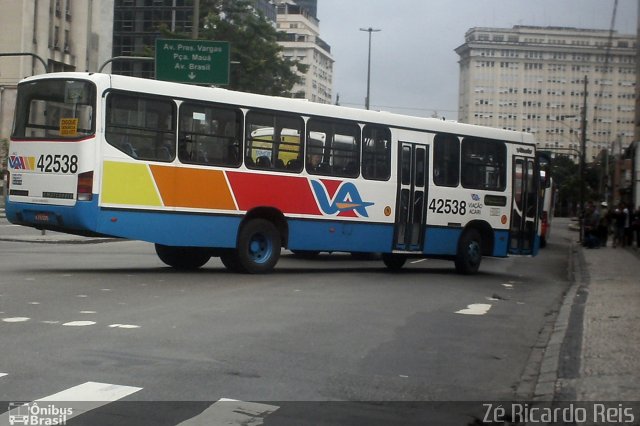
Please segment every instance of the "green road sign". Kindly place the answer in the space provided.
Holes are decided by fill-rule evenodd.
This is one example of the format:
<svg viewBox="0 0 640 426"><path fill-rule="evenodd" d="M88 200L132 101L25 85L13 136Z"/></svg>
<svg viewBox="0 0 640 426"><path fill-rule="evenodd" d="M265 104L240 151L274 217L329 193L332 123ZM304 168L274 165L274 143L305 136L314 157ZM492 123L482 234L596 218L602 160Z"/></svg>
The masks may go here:
<svg viewBox="0 0 640 426"><path fill-rule="evenodd" d="M229 77L230 51L228 42L201 40L156 39L155 63L156 73L156 79L161 80L197 84L229 85Z"/></svg>

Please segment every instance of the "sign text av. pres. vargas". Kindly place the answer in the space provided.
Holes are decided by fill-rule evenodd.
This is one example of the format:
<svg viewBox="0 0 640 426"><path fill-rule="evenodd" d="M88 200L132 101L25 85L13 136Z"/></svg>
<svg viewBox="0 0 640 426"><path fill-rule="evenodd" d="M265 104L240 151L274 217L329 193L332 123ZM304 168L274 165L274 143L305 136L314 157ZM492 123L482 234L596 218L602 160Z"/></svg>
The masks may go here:
<svg viewBox="0 0 640 426"><path fill-rule="evenodd" d="M186 83L201 84L229 85L230 48L228 42L201 40L156 39L156 54L155 59L156 79L160 80Z"/></svg>

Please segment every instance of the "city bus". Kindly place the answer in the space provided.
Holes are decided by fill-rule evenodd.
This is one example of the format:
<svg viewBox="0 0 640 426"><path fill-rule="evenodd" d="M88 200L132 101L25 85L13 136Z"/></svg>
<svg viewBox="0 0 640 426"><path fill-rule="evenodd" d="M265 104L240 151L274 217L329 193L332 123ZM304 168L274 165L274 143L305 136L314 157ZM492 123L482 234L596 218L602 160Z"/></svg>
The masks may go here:
<svg viewBox="0 0 640 426"><path fill-rule="evenodd" d="M283 249L300 252L380 253L386 267L396 271L410 258L435 258L452 260L458 273L475 274L484 256L536 255L540 244L538 208L541 181L534 138L531 134L457 123L233 91L101 73L53 73L28 77L19 83L8 161L6 214L10 223L86 236L106 236L152 242L161 261L177 269L197 269L216 255L229 270L247 273L272 272Z"/></svg>

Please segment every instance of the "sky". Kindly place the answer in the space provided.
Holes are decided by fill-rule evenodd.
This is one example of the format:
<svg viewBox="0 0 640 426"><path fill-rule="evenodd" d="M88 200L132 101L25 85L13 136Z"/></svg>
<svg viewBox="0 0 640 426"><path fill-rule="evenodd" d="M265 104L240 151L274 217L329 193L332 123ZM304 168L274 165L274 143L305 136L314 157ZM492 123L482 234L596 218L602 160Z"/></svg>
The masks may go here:
<svg viewBox="0 0 640 426"><path fill-rule="evenodd" d="M334 60L333 79L333 100L338 96L341 105L364 109L366 93L367 70L368 34L359 29L371 27L382 31L372 33L370 109L390 111L409 115L426 116L438 115L447 119L457 120L458 98L459 58L454 49L463 44L466 31L473 27L491 27L510 28L515 25L560 26L609 30L613 16L614 0L318 0L317 16L320 22L320 37L330 45ZM615 28L620 34L636 34L638 0L618 0Z"/></svg>

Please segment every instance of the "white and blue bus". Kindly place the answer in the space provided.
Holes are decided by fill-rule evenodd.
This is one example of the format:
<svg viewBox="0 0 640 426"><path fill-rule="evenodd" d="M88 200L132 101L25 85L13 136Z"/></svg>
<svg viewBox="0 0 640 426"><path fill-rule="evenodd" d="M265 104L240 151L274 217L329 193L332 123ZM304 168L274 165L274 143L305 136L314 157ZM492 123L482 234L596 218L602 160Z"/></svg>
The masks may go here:
<svg viewBox="0 0 640 426"><path fill-rule="evenodd" d="M10 143L7 180L6 214L11 223L76 234L120 237L153 242L161 261L175 268L192 269L202 266L215 255L231 270L252 273L269 272L276 266L282 248L300 252L339 251L359 253L382 253L383 262L391 269L399 269L409 257L449 258L461 274L476 273L483 256L535 255L539 249L538 215L541 180L533 135L451 122L320 104L304 101L99 73L53 73L26 78L19 83L14 125Z"/></svg>

